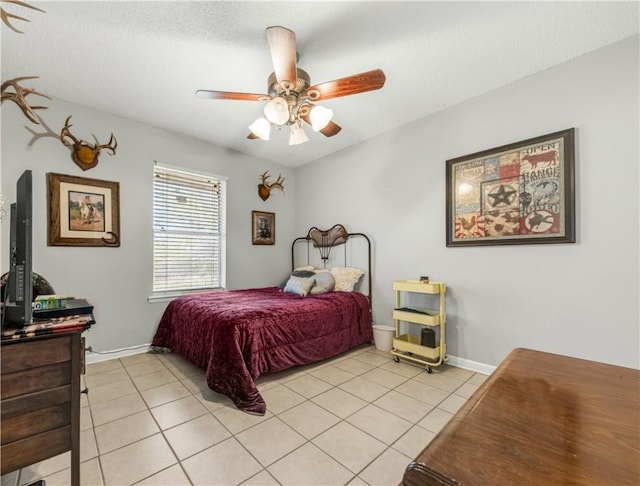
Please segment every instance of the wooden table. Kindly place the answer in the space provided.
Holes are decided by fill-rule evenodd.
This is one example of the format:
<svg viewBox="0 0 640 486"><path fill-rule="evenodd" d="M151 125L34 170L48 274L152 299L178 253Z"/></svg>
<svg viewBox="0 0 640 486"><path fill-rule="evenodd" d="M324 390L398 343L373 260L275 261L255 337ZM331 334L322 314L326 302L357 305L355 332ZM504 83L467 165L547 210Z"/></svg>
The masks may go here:
<svg viewBox="0 0 640 486"><path fill-rule="evenodd" d="M519 348L512 352L405 471L402 484L406 486L443 485L625 485L640 485L640 371L591 361Z"/></svg>

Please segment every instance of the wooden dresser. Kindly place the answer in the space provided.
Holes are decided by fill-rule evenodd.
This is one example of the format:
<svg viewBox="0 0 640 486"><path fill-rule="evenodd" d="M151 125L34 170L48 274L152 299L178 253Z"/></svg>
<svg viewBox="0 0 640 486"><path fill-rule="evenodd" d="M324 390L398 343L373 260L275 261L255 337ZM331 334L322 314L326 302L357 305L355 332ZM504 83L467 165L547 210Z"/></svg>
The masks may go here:
<svg viewBox="0 0 640 486"><path fill-rule="evenodd" d="M515 349L485 382L405 471L402 484L406 486L445 485L594 485L607 484L619 486L640 484L640 370L621 367L525 349Z"/></svg>
<svg viewBox="0 0 640 486"><path fill-rule="evenodd" d="M80 379L84 351L80 331L3 341L1 347L1 473L4 474L71 450L71 485L80 485Z"/></svg>

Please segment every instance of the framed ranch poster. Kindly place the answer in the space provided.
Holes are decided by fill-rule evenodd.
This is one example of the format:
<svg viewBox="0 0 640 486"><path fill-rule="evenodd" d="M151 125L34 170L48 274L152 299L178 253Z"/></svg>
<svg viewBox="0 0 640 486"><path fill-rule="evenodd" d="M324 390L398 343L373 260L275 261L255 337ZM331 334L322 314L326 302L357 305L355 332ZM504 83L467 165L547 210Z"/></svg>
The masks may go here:
<svg viewBox="0 0 640 486"><path fill-rule="evenodd" d="M574 144L574 128L561 131L446 161L446 243L448 247L480 245L537 244L548 243L575 243Z"/></svg>

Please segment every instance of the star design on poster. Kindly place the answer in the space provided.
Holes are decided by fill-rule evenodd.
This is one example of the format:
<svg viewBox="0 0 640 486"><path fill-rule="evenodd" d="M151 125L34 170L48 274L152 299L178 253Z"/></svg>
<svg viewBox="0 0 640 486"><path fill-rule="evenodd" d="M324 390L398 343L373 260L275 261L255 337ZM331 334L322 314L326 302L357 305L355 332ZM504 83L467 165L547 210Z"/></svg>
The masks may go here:
<svg viewBox="0 0 640 486"><path fill-rule="evenodd" d="M488 194L488 197L492 199L491 203L491 207L496 207L501 204L510 205L516 192L516 191L507 186L500 184L499 189L495 190Z"/></svg>

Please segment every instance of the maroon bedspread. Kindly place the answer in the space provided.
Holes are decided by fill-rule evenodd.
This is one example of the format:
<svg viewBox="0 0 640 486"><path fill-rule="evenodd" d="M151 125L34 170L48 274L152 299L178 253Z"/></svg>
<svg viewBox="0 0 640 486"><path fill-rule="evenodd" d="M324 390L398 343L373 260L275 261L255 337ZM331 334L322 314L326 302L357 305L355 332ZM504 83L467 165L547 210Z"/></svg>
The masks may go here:
<svg viewBox="0 0 640 486"><path fill-rule="evenodd" d="M304 297L284 292L276 287L202 293L177 298L167 306L152 342L154 346L167 347L205 370L207 382L210 388L231 398L239 409L252 413L265 414L266 405L253 381L264 373L280 371L296 365L307 364L340 354L372 338L371 317L367 298L359 292L336 292Z"/></svg>

